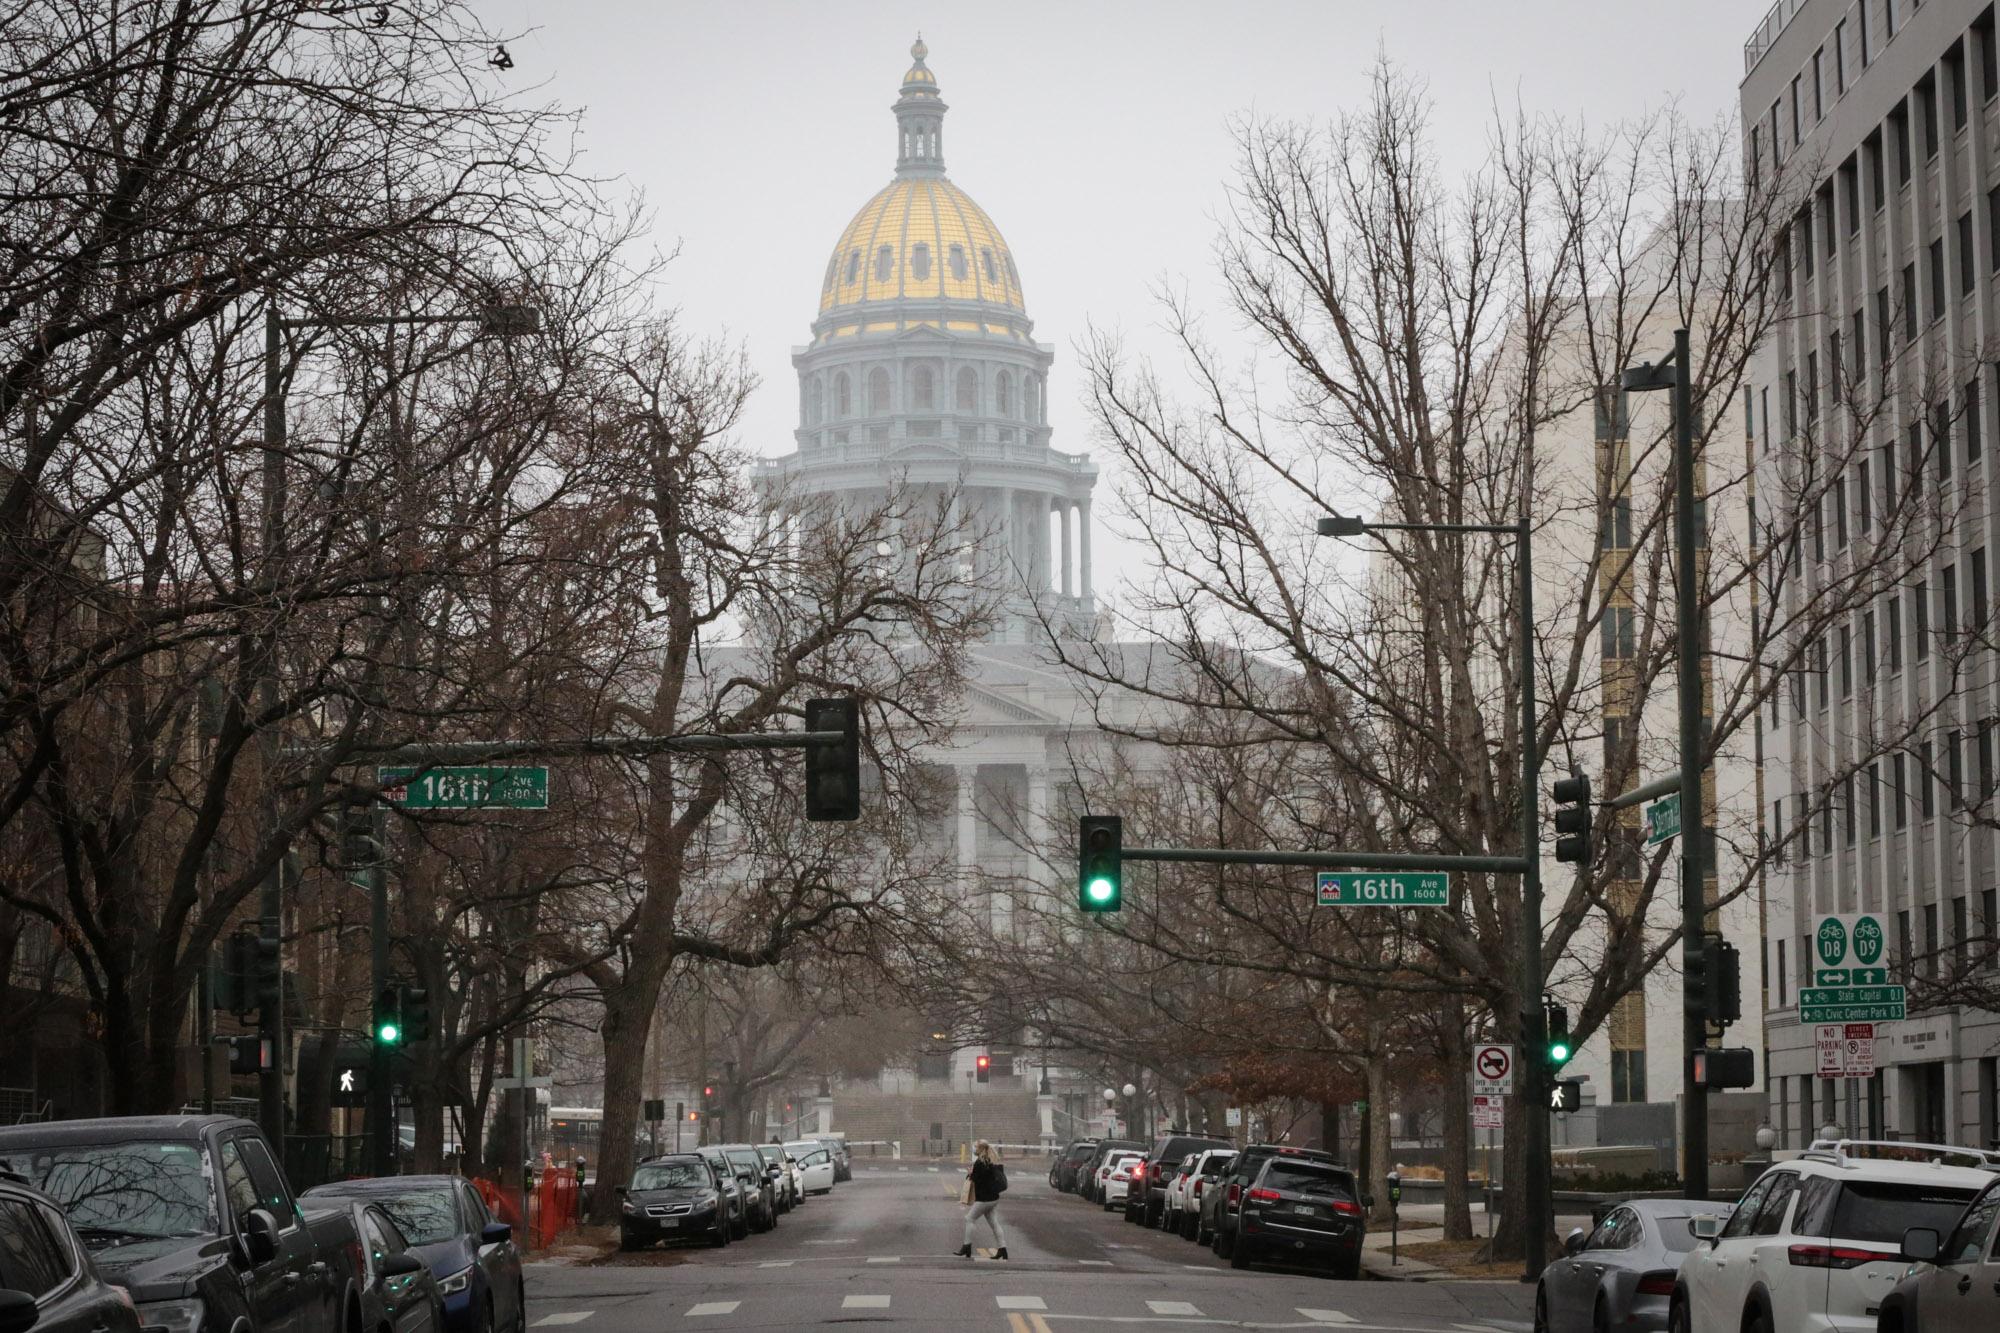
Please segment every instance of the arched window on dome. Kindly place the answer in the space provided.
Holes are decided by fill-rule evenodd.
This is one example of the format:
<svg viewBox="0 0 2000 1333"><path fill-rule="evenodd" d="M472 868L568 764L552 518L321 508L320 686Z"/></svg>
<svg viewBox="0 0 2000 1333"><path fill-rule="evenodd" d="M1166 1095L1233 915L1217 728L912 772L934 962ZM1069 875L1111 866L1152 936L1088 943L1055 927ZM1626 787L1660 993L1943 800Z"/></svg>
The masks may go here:
<svg viewBox="0 0 2000 1333"><path fill-rule="evenodd" d="M832 292L838 273L839 257L837 253L830 257L823 286L823 292Z"/></svg>
<svg viewBox="0 0 2000 1333"><path fill-rule="evenodd" d="M973 412L977 410L977 376L972 367L961 367L956 376L956 409L961 412Z"/></svg>
<svg viewBox="0 0 2000 1333"><path fill-rule="evenodd" d="M878 248L875 264L875 278L877 282L886 282L890 279L894 265L894 251L890 245L885 244Z"/></svg>
<svg viewBox="0 0 2000 1333"><path fill-rule="evenodd" d="M911 249L911 270L915 279L922 281L928 278L931 267L931 255L928 243L918 242Z"/></svg>
<svg viewBox="0 0 2000 1333"><path fill-rule="evenodd" d="M853 409L850 377L843 371L836 375L834 393L836 414L843 418L851 416Z"/></svg>
<svg viewBox="0 0 2000 1333"><path fill-rule="evenodd" d="M996 379L996 406L997 414L1010 419L1016 415L1014 393L1014 381L1010 372L1002 369Z"/></svg>
<svg viewBox="0 0 2000 1333"><path fill-rule="evenodd" d="M919 364L912 369L910 383L911 390L910 399L913 411L929 412L936 409L934 372L929 365Z"/></svg>
<svg viewBox="0 0 2000 1333"><path fill-rule="evenodd" d="M859 276L861 260L861 253L858 248L851 251L848 260L846 272L846 283L853 284Z"/></svg>
<svg viewBox="0 0 2000 1333"><path fill-rule="evenodd" d="M1010 252L1005 252L1003 256L1009 283L1014 289L1018 290L1020 286L1017 269Z"/></svg>
<svg viewBox="0 0 2000 1333"><path fill-rule="evenodd" d="M890 377L886 369L878 367L870 372L869 381L869 410L872 415L882 415L891 412L891 388Z"/></svg>
<svg viewBox="0 0 2000 1333"><path fill-rule="evenodd" d="M807 390L807 421L809 425L818 425L822 419L823 389L821 381L817 376L808 381Z"/></svg>
<svg viewBox="0 0 2000 1333"><path fill-rule="evenodd" d="M985 276L988 283L997 284L999 280L993 253L990 247L982 247L981 252Z"/></svg>
<svg viewBox="0 0 2000 1333"><path fill-rule="evenodd" d="M948 264L951 275L955 280L963 282L968 277L969 267L966 251L962 245L954 243L950 246L948 254Z"/></svg>
<svg viewBox="0 0 2000 1333"><path fill-rule="evenodd" d="M1030 375L1025 377L1024 384L1026 403L1026 417L1032 423L1039 423L1041 419L1041 382L1039 376Z"/></svg>

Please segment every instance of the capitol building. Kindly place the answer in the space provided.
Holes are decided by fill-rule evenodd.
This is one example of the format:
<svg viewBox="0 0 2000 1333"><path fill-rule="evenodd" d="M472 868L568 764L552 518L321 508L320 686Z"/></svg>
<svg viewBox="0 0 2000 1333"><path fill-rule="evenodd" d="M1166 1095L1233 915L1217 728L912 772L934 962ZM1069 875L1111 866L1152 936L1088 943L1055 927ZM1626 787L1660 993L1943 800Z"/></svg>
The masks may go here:
<svg viewBox="0 0 2000 1333"><path fill-rule="evenodd" d="M988 213L945 174L944 100L920 38L894 104L895 174L847 221L824 267L810 343L793 349L799 389L796 451L758 465L758 483L801 497L839 497L860 506L881 504L892 489L954 497L966 529L990 535L974 557L1005 595L996 627L971 653L972 676L955 740L933 757L942 791L956 791L955 827L937 830L976 892L983 893L996 936L1012 929L1011 894L1025 883L1060 890L1060 868L1030 854L1029 847L1066 845L1051 823L1071 813L1061 796L1078 752L1102 746L1091 692L1057 665L1049 634L1085 641L1104 635L1092 582L1092 493L1099 474L1088 456L1055 448L1047 416L1054 348L1035 339L1016 254ZM961 1088L976 1049L921 1057L917 1082ZM995 1084L1033 1086L1029 1051L992 1048ZM1093 650L1128 656L1147 646L1096 644Z"/></svg>

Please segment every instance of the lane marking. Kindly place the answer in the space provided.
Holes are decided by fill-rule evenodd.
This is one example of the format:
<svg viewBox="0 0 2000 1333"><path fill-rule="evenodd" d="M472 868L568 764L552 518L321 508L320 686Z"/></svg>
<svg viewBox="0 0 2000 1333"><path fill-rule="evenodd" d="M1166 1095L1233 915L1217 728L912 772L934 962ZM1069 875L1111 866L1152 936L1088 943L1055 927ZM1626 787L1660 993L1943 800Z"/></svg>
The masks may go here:
<svg viewBox="0 0 2000 1333"><path fill-rule="evenodd" d="M865 1261L870 1264L893 1264L901 1262L901 1256L870 1256Z"/></svg>
<svg viewBox="0 0 2000 1333"><path fill-rule="evenodd" d="M888 1309L892 1298L888 1295L866 1295L852 1294L843 1298L842 1309Z"/></svg>
<svg viewBox="0 0 2000 1333"><path fill-rule="evenodd" d="M997 1308L1004 1310L1041 1311L1047 1308L1045 1300L1038 1296L996 1296Z"/></svg>
<svg viewBox="0 0 2000 1333"><path fill-rule="evenodd" d="M783 1261L765 1261L758 1263L757 1267L761 1269L768 1268L781 1268L793 1266L796 1261L790 1260Z"/></svg>
<svg viewBox="0 0 2000 1333"><path fill-rule="evenodd" d="M823 1239L808 1240L804 1243L810 1245L842 1245L858 1243L858 1238L851 1238Z"/></svg>
<svg viewBox="0 0 2000 1333"><path fill-rule="evenodd" d="M1203 1312L1190 1302L1178 1301L1150 1300L1146 1302L1152 1313L1162 1315L1189 1316L1202 1316Z"/></svg>
<svg viewBox="0 0 2000 1333"><path fill-rule="evenodd" d="M1297 1308L1297 1313L1306 1318L1320 1323L1351 1324L1355 1322L1354 1318L1342 1311L1310 1308Z"/></svg>
<svg viewBox="0 0 2000 1333"><path fill-rule="evenodd" d="M686 1313L686 1317L718 1316L732 1314L742 1302L736 1300L699 1303L691 1307Z"/></svg>
<svg viewBox="0 0 2000 1333"><path fill-rule="evenodd" d="M1080 1265L1089 1266L1113 1266L1113 1261L1109 1260L1093 1259L1082 1259L1077 1261Z"/></svg>
<svg viewBox="0 0 2000 1333"><path fill-rule="evenodd" d="M570 1325L589 1319L595 1311L573 1311L548 1314L535 1321L534 1327Z"/></svg>

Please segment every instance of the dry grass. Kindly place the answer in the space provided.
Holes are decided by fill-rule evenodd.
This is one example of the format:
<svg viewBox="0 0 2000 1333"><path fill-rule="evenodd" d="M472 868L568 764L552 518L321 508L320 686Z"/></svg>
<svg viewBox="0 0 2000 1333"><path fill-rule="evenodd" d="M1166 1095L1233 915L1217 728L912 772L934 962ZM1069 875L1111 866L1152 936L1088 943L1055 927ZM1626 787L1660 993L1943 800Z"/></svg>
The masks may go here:
<svg viewBox="0 0 2000 1333"><path fill-rule="evenodd" d="M1398 1256L1419 1261L1464 1276L1501 1278L1518 1277L1522 1266L1517 1259L1494 1264L1478 1262L1488 1243L1483 1238L1461 1241L1429 1240L1400 1244Z"/></svg>

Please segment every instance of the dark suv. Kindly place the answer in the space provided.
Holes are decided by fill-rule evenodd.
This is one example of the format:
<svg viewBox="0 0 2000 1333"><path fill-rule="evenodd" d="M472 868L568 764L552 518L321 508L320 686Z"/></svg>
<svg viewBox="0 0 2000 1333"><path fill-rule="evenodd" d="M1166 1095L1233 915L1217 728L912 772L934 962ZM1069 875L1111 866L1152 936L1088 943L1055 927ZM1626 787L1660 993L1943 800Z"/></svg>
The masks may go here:
<svg viewBox="0 0 2000 1333"><path fill-rule="evenodd" d="M1143 1176L1134 1168L1132 1181L1127 1193L1124 1216L1126 1221L1140 1223L1148 1227L1158 1227L1164 1210L1167 1170L1178 1167L1189 1154L1209 1149L1233 1147L1232 1140L1170 1132L1156 1141L1143 1164Z"/></svg>
<svg viewBox="0 0 2000 1333"><path fill-rule="evenodd" d="M1072 1142L1056 1160L1051 1169L1049 1178L1051 1186L1061 1192L1076 1192L1079 1173L1084 1162L1094 1155L1097 1141L1093 1139L1080 1139Z"/></svg>
<svg viewBox="0 0 2000 1333"><path fill-rule="evenodd" d="M1266 1159L1260 1173L1243 1193L1238 1210L1237 1234L1230 1253L1231 1267L1241 1269L1254 1260L1297 1263L1328 1268L1337 1279L1358 1279L1362 1244L1365 1233L1365 1216L1353 1173L1328 1162L1281 1156Z"/></svg>
<svg viewBox="0 0 2000 1333"><path fill-rule="evenodd" d="M1202 1204L1202 1221L1213 1235L1212 1249L1218 1257L1231 1258L1235 1244L1242 1197L1270 1159L1278 1158L1333 1163L1334 1157L1325 1151L1278 1144L1255 1144L1242 1149L1225 1170L1221 1178L1205 1187Z"/></svg>
<svg viewBox="0 0 2000 1333"><path fill-rule="evenodd" d="M664 1155L646 1160L635 1168L630 1185L617 1190L621 1196L620 1249L631 1250L663 1240L701 1240L718 1248L730 1243L733 1222L727 1197L709 1159L698 1153Z"/></svg>

